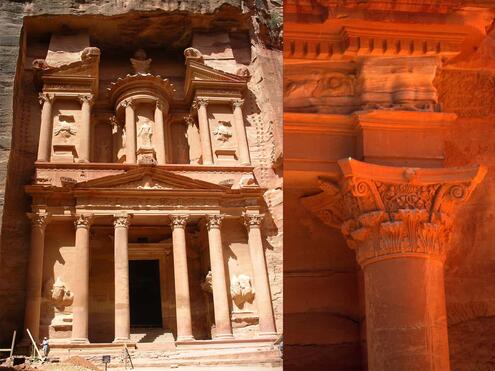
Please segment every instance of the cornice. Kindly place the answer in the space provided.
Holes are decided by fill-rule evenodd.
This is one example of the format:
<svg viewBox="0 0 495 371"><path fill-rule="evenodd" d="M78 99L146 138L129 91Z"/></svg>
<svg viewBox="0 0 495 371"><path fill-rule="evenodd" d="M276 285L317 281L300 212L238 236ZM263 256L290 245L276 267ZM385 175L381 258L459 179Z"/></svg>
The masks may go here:
<svg viewBox="0 0 495 371"><path fill-rule="evenodd" d="M329 134L352 135L356 134L357 127L355 118L349 115L327 114L303 113L298 113L284 112L284 132L287 134Z"/></svg>

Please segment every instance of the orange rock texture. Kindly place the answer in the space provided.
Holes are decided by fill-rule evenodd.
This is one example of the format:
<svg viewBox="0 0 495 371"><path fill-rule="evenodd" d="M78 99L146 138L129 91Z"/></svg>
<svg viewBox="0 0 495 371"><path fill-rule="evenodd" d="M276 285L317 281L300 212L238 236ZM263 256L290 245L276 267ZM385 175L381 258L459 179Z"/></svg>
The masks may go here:
<svg viewBox="0 0 495 371"><path fill-rule="evenodd" d="M493 105L495 71L493 22L495 11L488 3L460 1L292 1L285 3L284 46L284 118L285 174L284 205L285 213L284 275L285 370L463 370L490 369L494 362L492 333L495 329L494 245L495 183L495 135Z"/></svg>

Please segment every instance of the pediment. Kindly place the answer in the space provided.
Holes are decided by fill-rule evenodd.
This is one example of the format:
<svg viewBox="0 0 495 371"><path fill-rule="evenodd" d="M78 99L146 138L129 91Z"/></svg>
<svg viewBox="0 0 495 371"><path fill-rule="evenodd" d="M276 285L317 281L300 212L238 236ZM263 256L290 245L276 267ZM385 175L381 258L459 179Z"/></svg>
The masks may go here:
<svg viewBox="0 0 495 371"><path fill-rule="evenodd" d="M75 187L79 189L101 189L124 190L134 190L165 191L182 190L197 191L208 190L225 191L230 188L223 186L207 182L176 174L169 171L153 168L137 168L122 174L108 176L84 182L80 182Z"/></svg>
<svg viewBox="0 0 495 371"><path fill-rule="evenodd" d="M185 89L186 97L191 98L193 94L193 90L199 87L205 86L209 87L216 86L237 91L243 90L247 84L247 80L245 77L236 75L218 70L199 62L192 61L188 61L186 70Z"/></svg>

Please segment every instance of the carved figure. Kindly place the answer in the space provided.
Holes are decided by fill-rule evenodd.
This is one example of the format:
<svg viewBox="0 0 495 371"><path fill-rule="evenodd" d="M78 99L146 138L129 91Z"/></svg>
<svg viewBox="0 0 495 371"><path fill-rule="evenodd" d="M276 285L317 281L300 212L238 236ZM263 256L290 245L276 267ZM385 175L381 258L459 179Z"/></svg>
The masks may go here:
<svg viewBox="0 0 495 371"><path fill-rule="evenodd" d="M74 296L72 292L66 288L65 284L59 276L53 285L51 292L51 299L55 307L63 309L63 308L72 304Z"/></svg>
<svg viewBox="0 0 495 371"><path fill-rule="evenodd" d="M141 138L142 147L151 148L152 146L152 136L153 132L152 127L149 122L150 121L144 121L138 133L138 137Z"/></svg>
<svg viewBox="0 0 495 371"><path fill-rule="evenodd" d="M186 58L186 60L191 59L201 62L203 61L203 57L200 51L194 48L190 47L184 50L184 55Z"/></svg>
<svg viewBox="0 0 495 371"><path fill-rule="evenodd" d="M65 116L59 116L59 123L54 129L54 135L57 136L61 135L62 138L67 142L70 137L76 135L77 131L76 127L71 124L70 122L65 119Z"/></svg>
<svg viewBox="0 0 495 371"><path fill-rule="evenodd" d="M232 136L232 131L228 128L232 126L231 125L230 121L219 121L219 124L213 132L213 134L218 141L222 142L222 145L226 144L226 142L228 142Z"/></svg>
<svg viewBox="0 0 495 371"><path fill-rule="evenodd" d="M135 73L138 74L148 74L150 69L150 65L152 61L152 59L151 58L147 58L147 55L144 49L138 49L134 54L134 58L130 58L131 63Z"/></svg>
<svg viewBox="0 0 495 371"><path fill-rule="evenodd" d="M252 303L254 299L255 294L251 284L251 280L249 276L242 274L238 276L234 275L231 281L231 295L234 302L238 308L242 309L246 302Z"/></svg>
<svg viewBox="0 0 495 371"><path fill-rule="evenodd" d="M203 282L202 281L200 285L203 291L208 293L212 293L212 273L210 270L205 277L204 281Z"/></svg>

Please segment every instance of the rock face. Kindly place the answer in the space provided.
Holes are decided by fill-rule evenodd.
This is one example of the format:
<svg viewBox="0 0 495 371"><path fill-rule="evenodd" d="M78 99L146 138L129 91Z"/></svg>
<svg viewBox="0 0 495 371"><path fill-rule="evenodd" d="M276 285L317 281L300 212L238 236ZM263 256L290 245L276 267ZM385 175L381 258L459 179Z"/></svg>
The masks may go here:
<svg viewBox="0 0 495 371"><path fill-rule="evenodd" d="M78 172L55 177L35 172L34 163L40 156L38 140L43 119L37 95L48 79L77 74L84 68L89 80L100 74L89 86L99 98L85 97L74 106L54 106L53 139L48 155L53 161L71 163L84 162L85 156L95 162L122 162L128 159L129 133L123 134L113 120L107 111L112 102L105 90L117 76L145 80L160 74L169 78L170 90L174 84L174 110L172 136L179 139L162 155L183 164L204 164L204 155L197 151L200 144L197 117L190 117L184 102L190 99L185 80L186 64L200 55L199 63L209 73L217 71L247 83L243 109L252 173L227 179L215 178L214 182L236 188L262 187L267 189L263 199L266 217L263 227L269 282L278 333L282 333L282 186L281 159L282 155L281 28L281 7L277 2L249 3L238 1L155 1L152 5L138 1L78 1L54 2L41 0L28 3L9 1L0 4L2 38L0 128L1 145L0 174L3 221L0 254L0 299L3 303L0 313L0 344L8 344L13 329L21 333L23 326L28 258L31 229L26 213L30 211L31 199L24 191L25 185L53 183L65 188L92 178L78 178ZM48 226L46 243L60 247L45 255L43 275L54 279L43 283L41 328L43 333L62 338L70 337L73 315L71 305L57 306L50 292L61 291L70 296L78 283L71 278L60 280L53 275L64 271L63 267L78 259L67 246L74 244L71 222L59 227ZM234 258L228 257L236 281L235 295L241 314L235 318L235 331L248 333L258 320L244 315L255 307L258 293L250 288ZM157 118L145 108L136 115L137 131L137 163L152 165L161 160L153 147L159 135L149 124ZM234 119L222 111L215 113L216 128L212 128L214 156L233 156L225 144L240 135L234 132ZM103 299L105 293L113 290L111 273L95 269L90 284L95 292L93 307L112 309L110 301ZM91 105L96 141L89 149L81 138L85 135L78 123L85 119L84 112L77 112L83 104ZM97 341L109 341L106 330L113 332L113 318L94 312L95 323L89 334ZM228 222L226 227L233 230L233 242L224 241L240 254L247 252L247 242L234 242L246 233L242 226ZM143 190L164 188L154 176L145 176L131 185ZM94 264L113 258L106 253L108 242L104 232L102 245L95 244ZM204 279L199 261L192 263L192 274L199 282ZM198 338L207 324L193 313L193 327L201 328ZM187 243L198 247L205 242L192 233ZM199 285L191 300L202 302L205 296ZM72 299L77 309L81 302L76 292ZM94 287L100 279L111 286ZM149 56L137 51L145 45ZM41 97L42 102L51 99L49 93ZM70 302L67 298L56 297L58 301ZM120 89L118 81L113 91ZM166 298L174 297L171 290Z"/></svg>
<svg viewBox="0 0 495 371"><path fill-rule="evenodd" d="M492 194L495 151L489 138L493 137L493 55L492 7L463 2L437 1L420 2L394 1L369 1L309 2L296 0L286 3L284 38L284 110L286 241L284 248L285 294L285 368L289 370L317 369L334 370L377 370L448 369L457 370L490 369L494 359L490 351L494 343L487 335L495 325L492 304L495 297L491 285L495 271L489 262L493 260L494 199ZM430 256L422 263L409 261L401 256L419 240L401 228L411 210L434 210L425 202L431 182L419 192L413 190L422 185L421 168L432 168L431 172L471 170L476 165L486 166L487 173L466 202L450 210L452 218L447 239L440 245L447 250L442 268L437 267L439 259ZM429 349L422 351L408 331L414 327L420 343L428 343ZM422 235L423 226L419 211L411 229ZM401 176L388 185L388 176L399 169ZM372 188L374 197L384 197L378 206L367 195ZM370 171L356 172L355 159ZM381 261L390 247L397 256ZM445 335L429 337L438 330L448 334L448 351ZM421 366L421 358L429 352L435 354ZM428 226L439 232L443 227L432 227L436 220L430 217ZM432 328L423 318L437 318ZM414 366L401 357L410 353ZM435 197L437 208L441 204L439 192ZM414 246L415 254L425 251ZM377 240L374 233L384 233Z"/></svg>

